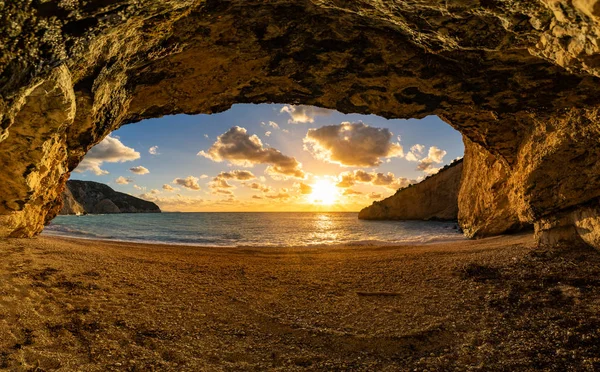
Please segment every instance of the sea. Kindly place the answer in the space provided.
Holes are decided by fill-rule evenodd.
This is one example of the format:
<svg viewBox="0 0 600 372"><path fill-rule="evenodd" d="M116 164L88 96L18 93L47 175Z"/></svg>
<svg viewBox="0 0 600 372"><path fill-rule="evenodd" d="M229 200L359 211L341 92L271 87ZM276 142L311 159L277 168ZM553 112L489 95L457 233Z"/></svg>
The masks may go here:
<svg viewBox="0 0 600 372"><path fill-rule="evenodd" d="M329 213L307 212L250 212L218 213L158 213L57 216L45 229L42 235L133 242L178 244L185 245L221 247L245 247L249 246L276 247L308 246L319 247L342 245L374 245L421 244L464 239L453 222L407 221L374 221L358 220L356 212L333 212Z"/></svg>

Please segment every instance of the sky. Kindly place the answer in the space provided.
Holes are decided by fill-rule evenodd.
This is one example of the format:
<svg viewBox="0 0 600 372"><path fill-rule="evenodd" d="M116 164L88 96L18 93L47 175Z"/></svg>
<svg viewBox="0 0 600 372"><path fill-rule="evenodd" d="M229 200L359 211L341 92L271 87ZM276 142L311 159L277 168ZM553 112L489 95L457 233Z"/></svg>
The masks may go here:
<svg viewBox="0 0 600 372"><path fill-rule="evenodd" d="M203 211L358 211L373 202L394 194L397 189L419 181L463 155L464 148L460 134L436 116L430 116L422 119L390 120L373 115L345 114L316 107L273 104L240 104L223 113L208 115L177 115L147 120L121 127L91 149L71 175L71 179L88 180L104 183L116 190L154 202L164 211L198 212Z"/></svg>

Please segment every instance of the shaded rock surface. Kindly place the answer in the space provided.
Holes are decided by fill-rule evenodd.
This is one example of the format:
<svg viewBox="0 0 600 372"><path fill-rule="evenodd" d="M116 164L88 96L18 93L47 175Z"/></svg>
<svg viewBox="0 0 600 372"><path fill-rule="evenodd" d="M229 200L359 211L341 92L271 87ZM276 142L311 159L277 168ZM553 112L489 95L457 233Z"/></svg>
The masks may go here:
<svg viewBox="0 0 600 372"><path fill-rule="evenodd" d="M600 198L600 124L600 14L596 1L545 0L451 1L400 1L276 0L272 1L244 0L206 1L186 0L50 1L10 0L0 2L0 162L0 236L34 236L61 208L60 196L69 174L92 146L121 125L170 114L214 113L228 109L234 103L276 102L313 105L349 112L377 114L387 118L418 118L436 114L462 133L479 150L471 152L482 164L466 155L459 201L459 220L470 236L494 235L523 223L540 225ZM596 226L595 217L586 217L586 226Z"/></svg>
<svg viewBox="0 0 600 372"><path fill-rule="evenodd" d="M363 209L359 212L358 219L377 220L458 220L458 194L460 186L463 168L463 160L459 160L447 168L417 184L399 190L393 195L381 201L376 201L370 206Z"/></svg>
<svg viewBox="0 0 600 372"><path fill-rule="evenodd" d="M161 213L160 209L155 203L140 199L127 194L115 191L108 186L97 182L87 181L69 180L65 189L62 195L63 201L63 206L59 214L87 214L134 213Z"/></svg>

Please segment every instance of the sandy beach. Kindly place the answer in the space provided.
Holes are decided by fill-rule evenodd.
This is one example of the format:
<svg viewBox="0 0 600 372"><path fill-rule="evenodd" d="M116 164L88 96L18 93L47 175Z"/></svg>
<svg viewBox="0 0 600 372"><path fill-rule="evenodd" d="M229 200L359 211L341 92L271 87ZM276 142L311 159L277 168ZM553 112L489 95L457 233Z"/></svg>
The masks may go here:
<svg viewBox="0 0 600 372"><path fill-rule="evenodd" d="M74 370L86 371L119 370L139 371L324 370L396 371L401 370L597 370L600 366L600 254L588 248L543 250L535 247L530 233L472 241L416 246L381 247L361 246L329 248L206 248L141 244L42 237L26 240L0 240L0 369L23 371Z"/></svg>

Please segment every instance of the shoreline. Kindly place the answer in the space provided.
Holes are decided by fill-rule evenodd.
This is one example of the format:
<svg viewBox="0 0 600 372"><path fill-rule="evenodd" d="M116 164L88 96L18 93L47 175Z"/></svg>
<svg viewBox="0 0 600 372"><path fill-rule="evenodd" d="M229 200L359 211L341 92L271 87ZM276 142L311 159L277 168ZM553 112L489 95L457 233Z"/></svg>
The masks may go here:
<svg viewBox="0 0 600 372"><path fill-rule="evenodd" d="M369 241L363 241L328 244L283 245L267 245L263 244L249 245L204 245L185 242L143 241L120 239L116 239L74 236L50 233L41 233L40 237L47 238L104 242L111 242L127 244L137 244L153 246L158 245L184 247L207 248L263 248L267 249L276 248L325 248L348 247L362 247L385 246L399 247L420 246L457 243L469 241L464 235L457 233L457 239L434 239L424 242L399 242ZM511 236L509 235L501 235L498 237Z"/></svg>
<svg viewBox="0 0 600 372"><path fill-rule="evenodd" d="M204 247L86 240L52 237L0 240L0 369L89 370L270 370L274 371L305 370L462 370L483 363L488 370L554 369L600 365L595 344L584 341L594 337L600 294L600 259L597 252L583 249L568 253L537 249L530 233L491 238L425 245L379 246L345 246L328 249L253 247L218 249ZM560 332L571 332L568 340L553 331L555 322L565 323ZM558 348L577 356L563 361L554 354ZM584 258L586 266L576 265ZM582 342L572 341L580 334Z"/></svg>

